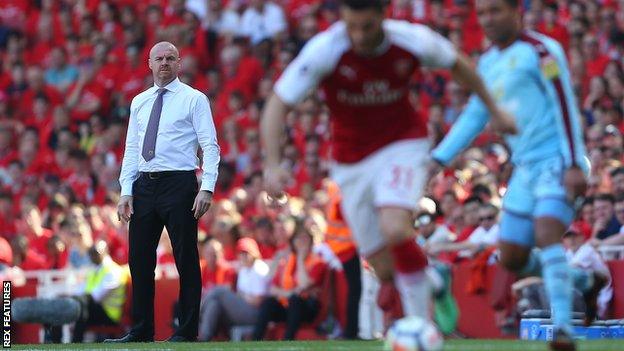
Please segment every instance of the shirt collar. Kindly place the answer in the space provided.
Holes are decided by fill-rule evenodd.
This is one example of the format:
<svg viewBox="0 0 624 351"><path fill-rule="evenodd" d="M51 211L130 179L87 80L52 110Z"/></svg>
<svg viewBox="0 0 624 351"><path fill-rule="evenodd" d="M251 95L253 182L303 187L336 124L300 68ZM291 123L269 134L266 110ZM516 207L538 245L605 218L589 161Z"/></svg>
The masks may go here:
<svg viewBox="0 0 624 351"><path fill-rule="evenodd" d="M175 78L175 79L165 86L162 88L164 88L168 91L175 92L177 92L181 85L181 83L178 77ZM154 83L153 88L152 86L153 92L151 93L156 93L160 87L159 87Z"/></svg>
<svg viewBox="0 0 624 351"><path fill-rule="evenodd" d="M391 44L388 33L384 30L384 36L383 40L377 48L375 48L374 52L374 56L380 56L386 53L389 49L391 45Z"/></svg>

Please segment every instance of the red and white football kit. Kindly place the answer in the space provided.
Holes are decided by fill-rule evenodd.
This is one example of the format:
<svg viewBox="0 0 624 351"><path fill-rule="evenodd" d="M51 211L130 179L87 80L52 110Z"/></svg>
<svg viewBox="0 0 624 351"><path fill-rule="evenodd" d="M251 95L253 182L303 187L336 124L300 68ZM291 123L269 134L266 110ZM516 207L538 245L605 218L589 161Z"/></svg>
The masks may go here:
<svg viewBox="0 0 624 351"><path fill-rule="evenodd" d="M396 20L384 20L383 27L385 38L374 56L360 56L352 50L345 23L339 22L312 38L293 62L289 65L275 85L275 93L286 104L293 105L301 101L316 87L321 87L330 111L333 137L333 157L336 162L332 167L331 176L340 187L343 194L343 212L353 232L361 254L367 256L384 246L386 241L381 234L376 208L388 206L412 209L417 205L426 176L429 147L425 122L409 102L410 79L420 67L449 68L456 63L457 51L447 39L425 26Z"/></svg>

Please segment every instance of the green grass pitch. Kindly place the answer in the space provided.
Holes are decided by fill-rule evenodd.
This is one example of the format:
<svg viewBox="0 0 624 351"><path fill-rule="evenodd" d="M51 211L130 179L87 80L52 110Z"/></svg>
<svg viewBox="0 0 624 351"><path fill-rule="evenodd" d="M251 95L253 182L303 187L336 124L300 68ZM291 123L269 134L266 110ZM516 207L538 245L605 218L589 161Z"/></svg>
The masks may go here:
<svg viewBox="0 0 624 351"><path fill-rule="evenodd" d="M275 350L284 351L383 351L383 343L379 341L298 341L296 342L241 342L237 343L227 342L197 343L169 343L159 342L151 343L113 344L71 344L49 345L12 345L13 350L89 350L93 351L108 350L149 350L172 351L176 350L239 351L271 351ZM534 342L514 340L446 340L444 351L536 351L548 350L547 344L543 342ZM578 351L624 351L624 340L598 340L594 341L579 341Z"/></svg>

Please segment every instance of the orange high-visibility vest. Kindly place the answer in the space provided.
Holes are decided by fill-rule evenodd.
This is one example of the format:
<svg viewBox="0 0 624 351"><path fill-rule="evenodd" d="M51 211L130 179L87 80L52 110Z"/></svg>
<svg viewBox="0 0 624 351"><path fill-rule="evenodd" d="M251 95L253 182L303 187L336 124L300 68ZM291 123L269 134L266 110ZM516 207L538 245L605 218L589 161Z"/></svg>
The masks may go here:
<svg viewBox="0 0 624 351"><path fill-rule="evenodd" d="M291 290L299 286L295 279L296 273L297 256L293 252L289 256L281 273L281 277L280 284L281 288L287 291ZM304 261L305 269L309 275L313 273L313 269L320 264L325 265L323 259L315 254L310 252ZM307 290L300 293L299 296L303 298L308 298L313 290ZM279 298L279 302L285 307L288 307L288 298ZM310 289L318 288L318 286L312 286L307 288Z"/></svg>
<svg viewBox="0 0 624 351"><path fill-rule="evenodd" d="M325 240L332 250L338 257L343 262L351 259L356 252L356 247L352 238L351 232L342 215L340 207L341 199L340 188L333 182L329 182L327 186L327 192L329 197L326 209L327 230L325 236Z"/></svg>

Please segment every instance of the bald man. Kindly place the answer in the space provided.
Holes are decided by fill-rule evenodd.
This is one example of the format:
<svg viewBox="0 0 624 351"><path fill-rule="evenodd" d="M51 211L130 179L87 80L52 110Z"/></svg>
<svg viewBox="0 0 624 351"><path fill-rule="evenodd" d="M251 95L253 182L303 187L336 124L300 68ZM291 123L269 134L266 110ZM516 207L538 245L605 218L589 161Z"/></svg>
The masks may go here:
<svg viewBox="0 0 624 351"><path fill-rule="evenodd" d="M179 304L180 308L179 327L167 341L193 341L197 339L201 288L200 268L197 247L197 221L209 209L217 177L217 169L220 158L215 129L207 97L199 91L181 82L177 77L180 66L179 52L175 46L168 42L159 42L151 49L148 64L153 74L154 85L134 98L131 104L125 151L120 178L121 196L118 205L118 219L129 223L129 263L132 279L132 317L134 324L129 333L120 339L110 339L105 342L153 342L154 332L154 271L156 264L156 250L162 231L166 227L170 237L180 280ZM200 145L203 151L203 173L199 187L195 171L200 167L197 152Z"/></svg>

